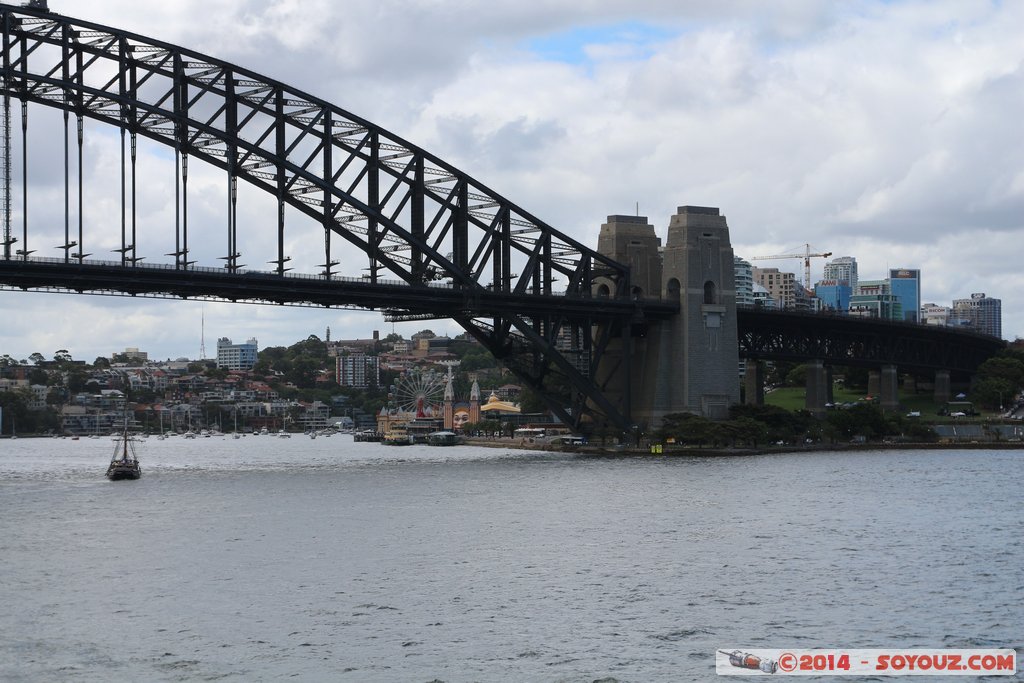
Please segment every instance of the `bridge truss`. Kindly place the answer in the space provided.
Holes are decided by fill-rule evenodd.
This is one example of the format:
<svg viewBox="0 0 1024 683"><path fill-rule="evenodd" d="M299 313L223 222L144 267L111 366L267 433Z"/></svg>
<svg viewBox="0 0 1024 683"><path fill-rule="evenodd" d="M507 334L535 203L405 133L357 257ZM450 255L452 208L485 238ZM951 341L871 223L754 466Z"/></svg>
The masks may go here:
<svg viewBox="0 0 1024 683"><path fill-rule="evenodd" d="M1005 342L997 338L972 332L917 324L813 313L779 312L754 308L745 308L738 311L739 356L752 360L773 360L803 363L810 359L817 359L831 365L878 368L884 365L896 365L904 372L926 376L937 371L948 371L963 379L969 378L983 362L1005 347Z"/></svg>
<svg viewBox="0 0 1024 683"><path fill-rule="evenodd" d="M548 396L553 411L578 429L588 422L609 423L625 430L631 424L629 404L612 404L592 378L611 337L640 322L674 312L667 303L631 301L628 268L567 236L440 159L372 123L327 102L245 69L190 50L124 31L31 8L0 4L4 48L0 84L3 93L4 215L0 284L17 287L219 298L384 310L391 319L452 318L502 360L525 384L547 396L552 385L571 386L569 400ZM63 112L65 209L63 254L55 259L36 258L28 216L27 134L30 102ZM120 246L110 261L91 260L83 220L82 164L84 120L98 121L120 130ZM173 150L175 171L174 249L167 265L144 264L136 206L137 150L140 135ZM188 202L189 162L194 159L225 171L228 200L222 268L203 267L195 259L196 229L190 233ZM276 201L276 250L269 272L246 268L239 241L249 227L238 225L238 180L263 190ZM299 277L291 272L286 210L300 213L322 227L323 262L318 273ZM21 102L22 220L20 235L10 219L11 100ZM78 226L71 226L72 158L77 157ZM596 280L608 285L611 295L597 300L590 295ZM358 273L344 271L352 252L363 256Z"/></svg>

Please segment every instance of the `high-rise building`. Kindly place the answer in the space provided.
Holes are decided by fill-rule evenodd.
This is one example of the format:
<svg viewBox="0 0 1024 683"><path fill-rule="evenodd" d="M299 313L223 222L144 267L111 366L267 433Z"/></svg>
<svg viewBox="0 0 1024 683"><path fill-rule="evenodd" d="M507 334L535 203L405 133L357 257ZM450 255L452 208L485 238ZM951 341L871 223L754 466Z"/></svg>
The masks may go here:
<svg viewBox="0 0 1024 683"><path fill-rule="evenodd" d="M858 283L858 276L857 263L854 257L846 256L834 259L825 264L824 269L823 279L816 284L814 292L823 309L840 312L845 312L849 310L850 299Z"/></svg>
<svg viewBox="0 0 1024 683"><path fill-rule="evenodd" d="M754 267L752 271L754 282L765 288L781 309L794 309L796 305L796 276L792 273L781 272L776 268L760 268Z"/></svg>
<svg viewBox="0 0 1024 683"><path fill-rule="evenodd" d="M838 312L845 312L849 310L850 298L853 292L852 288L849 282L845 280L824 279L816 283L814 293L820 302L823 309Z"/></svg>
<svg viewBox="0 0 1024 683"><path fill-rule="evenodd" d="M828 281L832 280L846 283L851 289L851 291L857 287L859 281L857 263L854 257L847 256L843 257L838 257L826 263L824 269L823 280Z"/></svg>
<svg viewBox="0 0 1024 683"><path fill-rule="evenodd" d="M754 302L753 290L754 286L752 270L752 264L739 257L734 257L734 274L735 280L736 302L737 306L752 306Z"/></svg>
<svg viewBox="0 0 1024 683"><path fill-rule="evenodd" d="M361 353L350 353L336 356L336 381L341 386L364 388L379 385L379 364L377 356L372 356Z"/></svg>
<svg viewBox="0 0 1024 683"><path fill-rule="evenodd" d="M969 299L954 299L950 320L951 325L958 324L967 325L984 334L1002 338L1001 321L1001 300L987 297L984 293L972 293Z"/></svg>
<svg viewBox="0 0 1024 683"><path fill-rule="evenodd" d="M891 293L899 299L901 304L904 320L910 322L919 322L921 305L920 270L914 269L898 268L900 269L890 269L889 273L890 289Z"/></svg>
<svg viewBox="0 0 1024 683"><path fill-rule="evenodd" d="M254 367L257 360L258 345L256 338L251 338L244 344L232 344L231 338L218 338L216 367L231 370L248 370Z"/></svg>
<svg viewBox="0 0 1024 683"><path fill-rule="evenodd" d="M921 308L921 322L928 325L945 326L947 325L951 315L951 309L948 307L940 306L933 303L924 303Z"/></svg>
<svg viewBox="0 0 1024 683"><path fill-rule="evenodd" d="M889 320L903 320L904 316L900 299L892 293L890 281L886 280L871 280L859 281L850 298L848 311L850 315L877 318Z"/></svg>

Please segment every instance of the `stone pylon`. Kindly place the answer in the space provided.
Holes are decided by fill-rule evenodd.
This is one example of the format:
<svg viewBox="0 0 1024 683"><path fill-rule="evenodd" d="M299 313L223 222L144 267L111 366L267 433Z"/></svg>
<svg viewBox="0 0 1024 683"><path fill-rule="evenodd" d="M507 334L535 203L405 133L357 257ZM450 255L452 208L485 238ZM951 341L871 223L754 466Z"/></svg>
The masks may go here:
<svg viewBox="0 0 1024 683"><path fill-rule="evenodd" d="M645 217L611 216L601 229L599 251L631 266L631 283L637 295L678 300L681 312L668 321L648 324L645 337L623 335L606 353L597 379L606 387L606 394L621 405L629 405L634 422L651 428L658 426L666 414L688 412L716 419L728 418L729 406L739 402L738 349L733 254L727 222L717 208L682 206L671 219L664 249ZM625 387L631 390L626 404Z"/></svg>

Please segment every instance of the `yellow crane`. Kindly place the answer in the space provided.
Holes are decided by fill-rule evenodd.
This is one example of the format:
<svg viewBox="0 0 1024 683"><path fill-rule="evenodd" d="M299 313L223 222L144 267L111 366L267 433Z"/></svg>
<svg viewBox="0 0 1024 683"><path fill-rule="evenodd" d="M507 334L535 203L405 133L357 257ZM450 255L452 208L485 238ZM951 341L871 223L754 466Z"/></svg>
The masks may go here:
<svg viewBox="0 0 1024 683"><path fill-rule="evenodd" d="M810 291L810 259L817 257L826 258L831 256L833 252L811 253L811 246L808 244L804 244L805 250L803 254L789 254L762 256L753 257L749 260L791 259L800 258L804 259L804 286L807 291Z"/></svg>

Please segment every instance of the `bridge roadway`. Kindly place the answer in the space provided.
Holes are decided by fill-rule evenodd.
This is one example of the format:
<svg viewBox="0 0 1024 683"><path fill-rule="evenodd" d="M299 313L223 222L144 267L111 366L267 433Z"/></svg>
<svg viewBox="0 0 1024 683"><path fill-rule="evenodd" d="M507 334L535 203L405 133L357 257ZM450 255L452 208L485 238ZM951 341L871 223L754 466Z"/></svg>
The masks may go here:
<svg viewBox="0 0 1024 683"><path fill-rule="evenodd" d="M978 366L1005 346L1005 342L995 337L952 328L820 313L779 312L754 308L741 308L738 312L738 329L740 356L752 360L770 360L796 362L819 360L829 365L877 368L888 365L897 366L901 372L925 376L933 372L947 371L960 379L968 379Z"/></svg>
<svg viewBox="0 0 1024 683"><path fill-rule="evenodd" d="M379 280L375 283L363 279L309 275L240 270L233 274L225 269L202 267L177 268L172 264L140 264L129 266L103 261L66 262L61 258L0 259L0 285L21 289L46 289L80 293L164 296L186 298L208 297L222 300L379 310L405 315L444 318L510 316L554 316L575 320L617 318L625 320L648 321L664 319L678 312L679 304L655 299L618 299L494 291L485 287L464 288L441 282L411 285L406 282Z"/></svg>
<svg viewBox="0 0 1024 683"><path fill-rule="evenodd" d="M541 316L556 315L575 320L618 318L643 325L665 319L679 312L679 305L656 299L627 300L495 291L482 287L462 288L439 282L418 285L379 280L375 283L360 279L238 270L235 274L225 269L152 264L129 266L103 261L66 262L59 258L0 259L0 285L21 289L47 289L85 293L107 293L188 298L209 297L223 300L380 310L403 315L449 318L514 315ZM792 312L740 307L737 312L740 357L753 361L821 362L831 365L877 368L892 364L902 372L921 375L944 371L966 380L981 363L1005 346L1002 339L955 329L837 315Z"/></svg>

